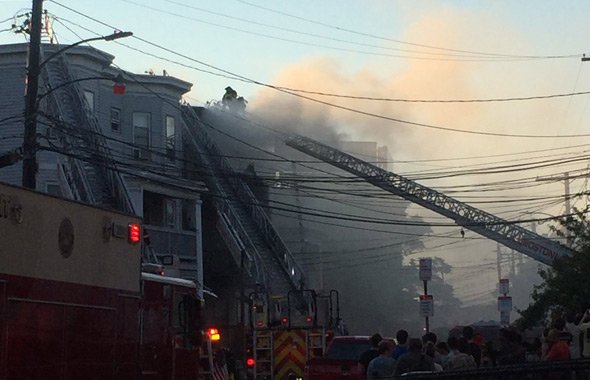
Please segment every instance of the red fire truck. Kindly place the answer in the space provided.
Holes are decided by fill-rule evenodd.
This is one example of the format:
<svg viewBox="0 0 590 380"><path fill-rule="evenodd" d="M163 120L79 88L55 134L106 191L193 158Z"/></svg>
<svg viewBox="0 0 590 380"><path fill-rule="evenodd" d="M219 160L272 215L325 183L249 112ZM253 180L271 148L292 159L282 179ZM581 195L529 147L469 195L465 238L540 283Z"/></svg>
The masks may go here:
<svg viewBox="0 0 590 380"><path fill-rule="evenodd" d="M129 379L178 380L199 378L199 351L201 336L200 318L202 302L198 297L195 282L141 272L140 220L133 216L105 210L0 183L0 379L54 380Z"/></svg>

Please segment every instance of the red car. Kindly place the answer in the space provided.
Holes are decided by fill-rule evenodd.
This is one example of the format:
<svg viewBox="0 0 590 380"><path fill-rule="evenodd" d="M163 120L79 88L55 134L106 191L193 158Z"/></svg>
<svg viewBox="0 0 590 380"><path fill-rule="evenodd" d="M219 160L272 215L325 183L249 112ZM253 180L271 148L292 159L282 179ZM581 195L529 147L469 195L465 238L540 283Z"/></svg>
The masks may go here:
<svg viewBox="0 0 590 380"><path fill-rule="evenodd" d="M310 359L307 363L304 376L305 380L334 380L338 379L357 380L365 379L358 361L362 353L370 348L369 336L338 336L333 338L323 357Z"/></svg>

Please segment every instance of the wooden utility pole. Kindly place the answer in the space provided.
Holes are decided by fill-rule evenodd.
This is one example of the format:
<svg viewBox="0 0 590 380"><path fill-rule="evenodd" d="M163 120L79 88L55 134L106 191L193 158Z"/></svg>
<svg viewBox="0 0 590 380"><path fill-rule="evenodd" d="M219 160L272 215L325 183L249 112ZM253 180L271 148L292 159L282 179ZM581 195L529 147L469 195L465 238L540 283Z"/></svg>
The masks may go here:
<svg viewBox="0 0 590 380"><path fill-rule="evenodd" d="M24 132L23 155L22 185L27 188L36 189L37 160L36 161L37 141L37 106L38 86L40 59L40 52L42 21L42 4L43 0L33 0L32 5L32 15L30 23L30 40L28 56L28 63L26 81L25 106L25 111L24 115L25 119Z"/></svg>
<svg viewBox="0 0 590 380"><path fill-rule="evenodd" d="M572 212L571 208L570 193L570 183L571 179L569 175L569 171L562 174L564 175L547 176L541 177L537 177L535 181L564 181L564 185L565 189L564 188L565 195L564 193L565 205L565 215L569 217ZM571 244L570 239L569 232L566 228L564 232L567 242L568 247Z"/></svg>

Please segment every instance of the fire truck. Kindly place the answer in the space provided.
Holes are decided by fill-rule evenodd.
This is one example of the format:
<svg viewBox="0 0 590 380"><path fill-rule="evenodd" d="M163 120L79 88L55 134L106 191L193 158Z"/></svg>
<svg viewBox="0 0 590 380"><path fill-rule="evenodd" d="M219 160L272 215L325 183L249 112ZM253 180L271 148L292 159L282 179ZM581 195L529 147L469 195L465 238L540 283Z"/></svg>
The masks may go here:
<svg viewBox="0 0 590 380"><path fill-rule="evenodd" d="M270 295L263 291L254 292L250 294L250 302L252 306L250 319L252 323L248 349L249 353L246 363L249 369L248 378L254 380L287 380L303 378L305 367L309 360L324 355L326 347L334 336L342 333L338 293L335 289L322 294L310 289L290 291L286 296Z"/></svg>
<svg viewBox="0 0 590 380"><path fill-rule="evenodd" d="M141 271L141 220L135 216L114 212L0 183L0 379L54 380L129 379L171 380L196 379L204 375L199 362L203 338L201 322L202 304L194 282L153 273L146 273Z"/></svg>

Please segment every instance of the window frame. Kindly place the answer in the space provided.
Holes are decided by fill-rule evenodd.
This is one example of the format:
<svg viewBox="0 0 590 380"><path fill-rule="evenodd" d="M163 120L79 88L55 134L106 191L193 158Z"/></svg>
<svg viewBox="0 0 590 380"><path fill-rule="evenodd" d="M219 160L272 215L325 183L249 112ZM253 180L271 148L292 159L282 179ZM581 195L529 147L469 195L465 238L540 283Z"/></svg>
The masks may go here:
<svg viewBox="0 0 590 380"><path fill-rule="evenodd" d="M164 122L164 131L165 137L164 139L167 157L171 160L174 160L176 156L176 135L177 131L176 122L176 118L171 115L165 115ZM171 120L171 124L173 133L171 135L169 130L170 125L169 123Z"/></svg>
<svg viewBox="0 0 590 380"><path fill-rule="evenodd" d="M132 119L133 130L133 134L134 156L140 159L147 159L151 158L151 152L150 150L152 141L151 134L151 113L147 112L133 112ZM145 130L147 140L146 144L138 144L137 140L138 136L138 130ZM138 126L136 117L140 115L146 115L146 120L147 126Z"/></svg>
<svg viewBox="0 0 590 380"><path fill-rule="evenodd" d="M110 117L111 131L114 132L118 133L122 133L121 124L121 109L117 107L112 106L110 112ZM113 117L113 114L114 110L117 114L117 117L116 121L117 125L117 129L113 128L113 127L115 120Z"/></svg>
<svg viewBox="0 0 590 380"><path fill-rule="evenodd" d="M83 93L84 100L89 109L90 113L93 114L95 113L95 100L96 102L95 93L92 91L84 88Z"/></svg>

